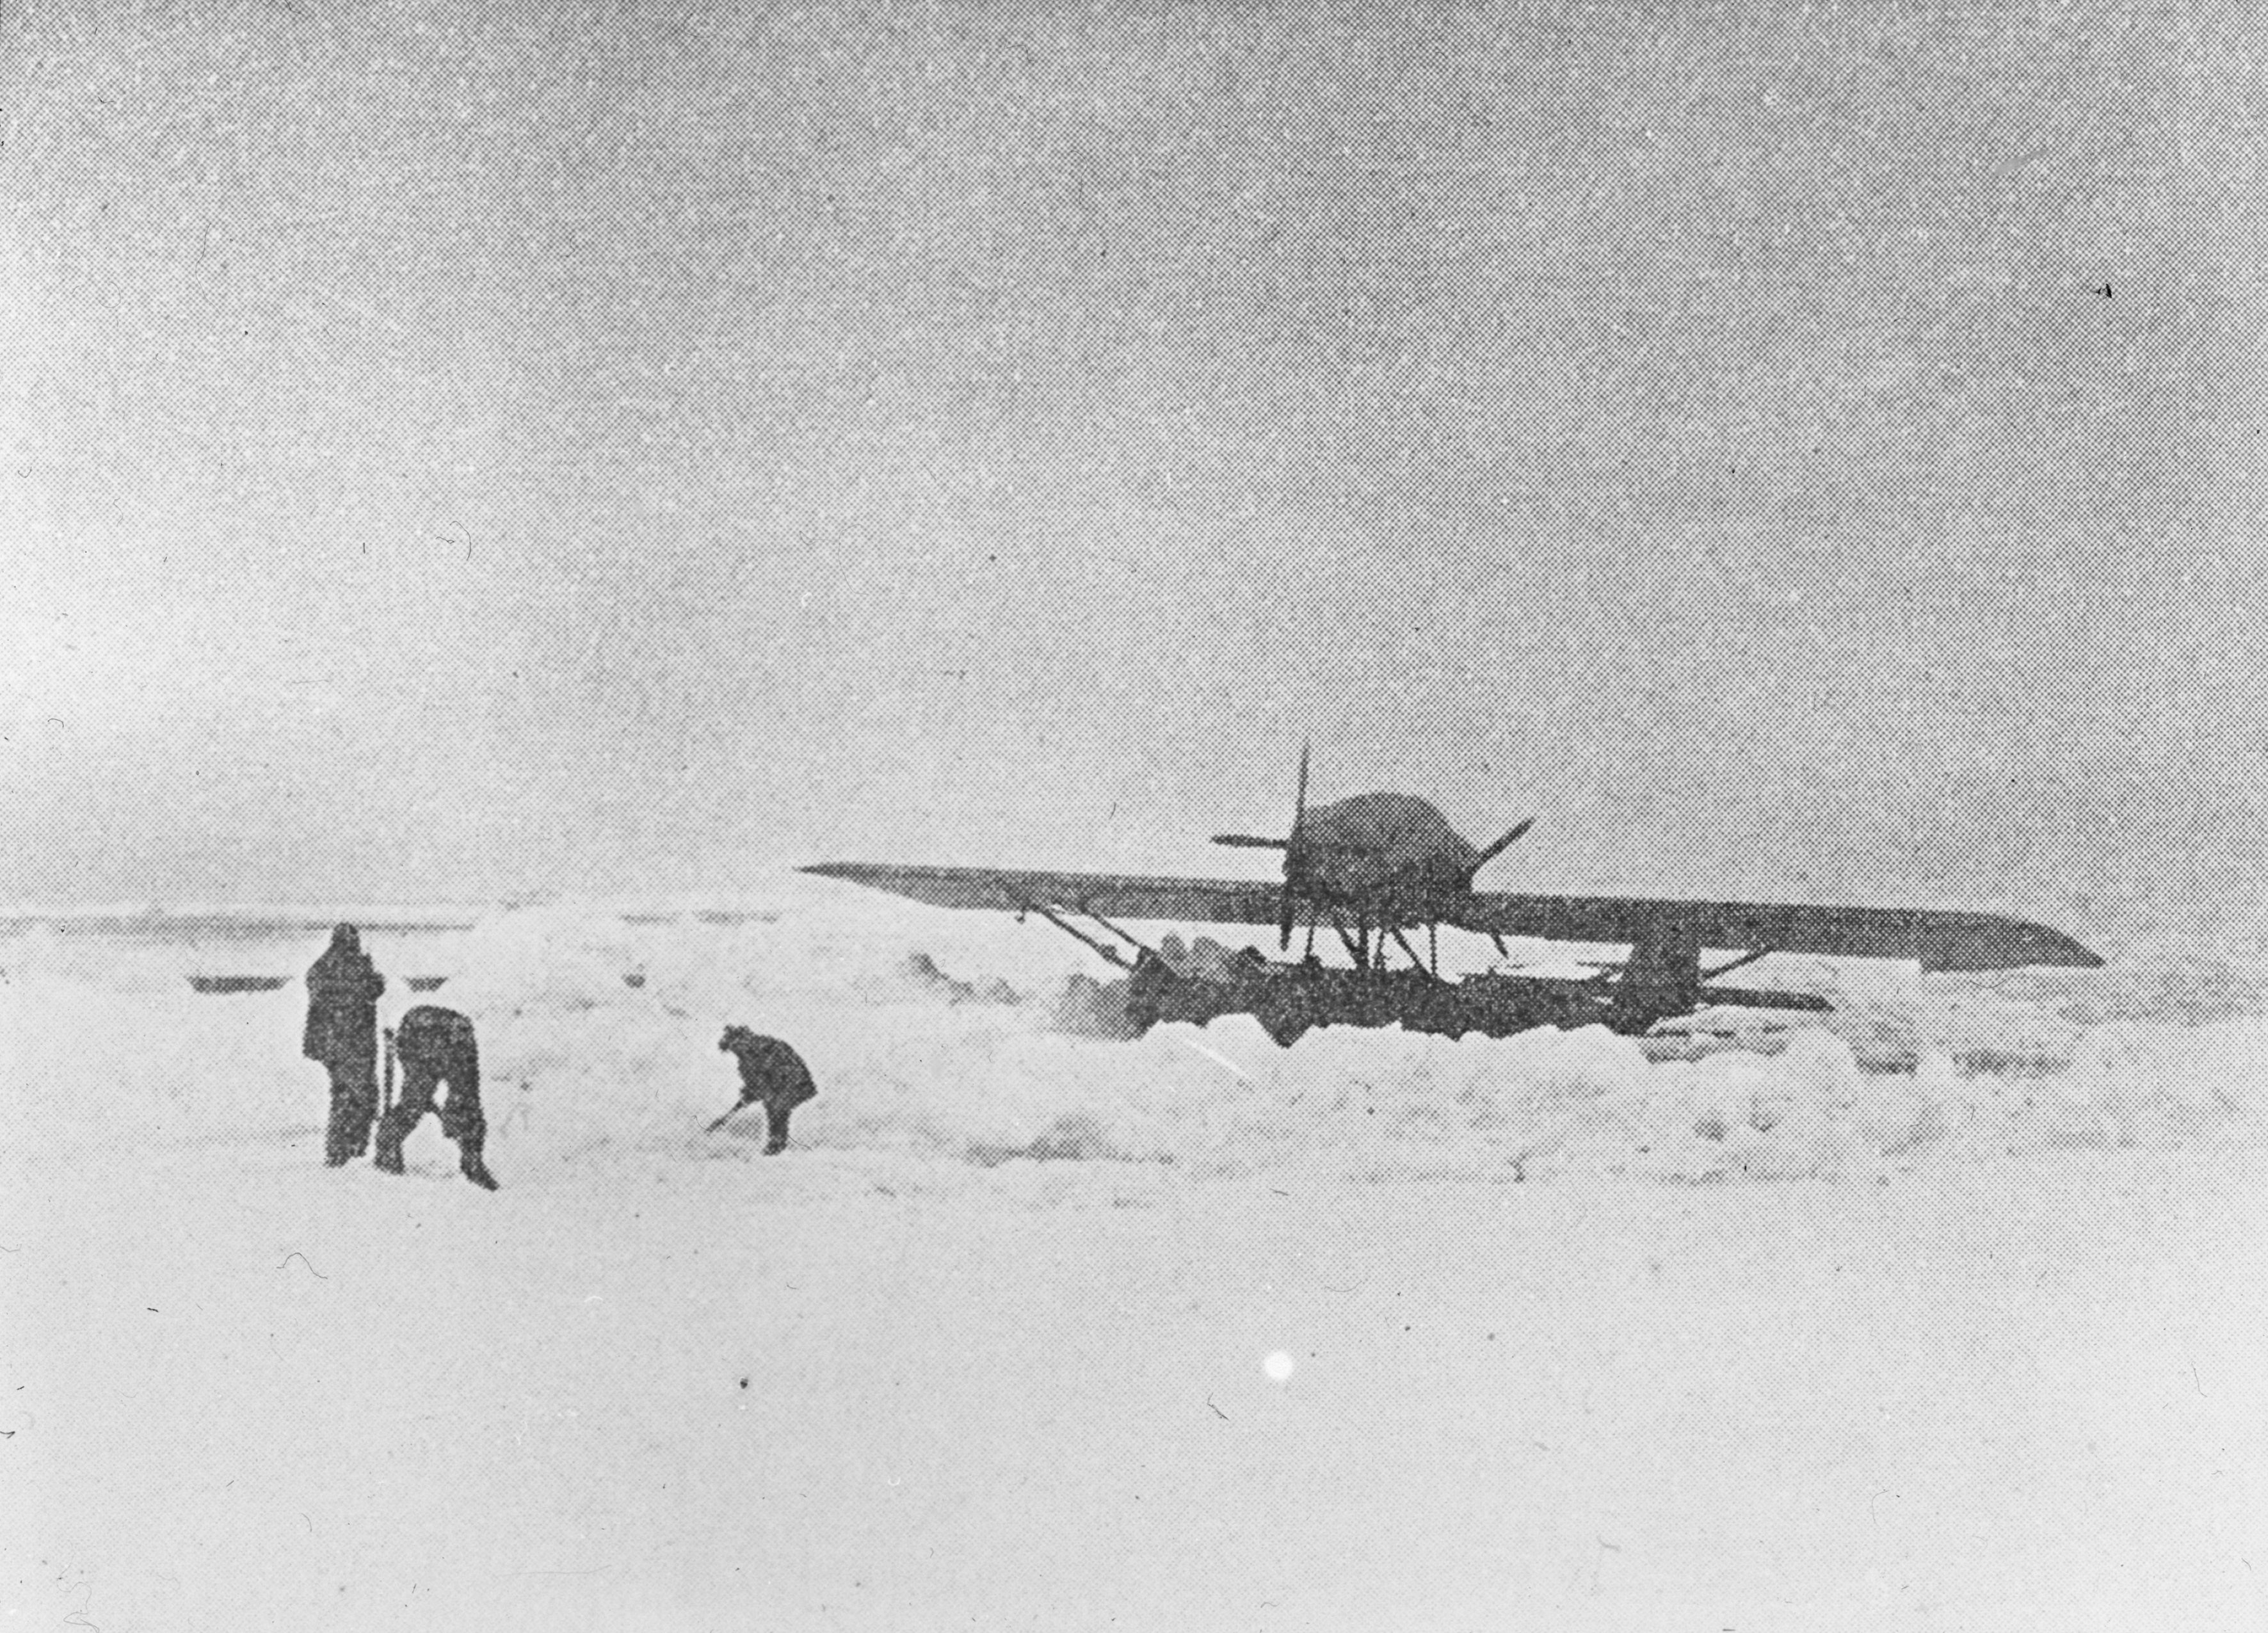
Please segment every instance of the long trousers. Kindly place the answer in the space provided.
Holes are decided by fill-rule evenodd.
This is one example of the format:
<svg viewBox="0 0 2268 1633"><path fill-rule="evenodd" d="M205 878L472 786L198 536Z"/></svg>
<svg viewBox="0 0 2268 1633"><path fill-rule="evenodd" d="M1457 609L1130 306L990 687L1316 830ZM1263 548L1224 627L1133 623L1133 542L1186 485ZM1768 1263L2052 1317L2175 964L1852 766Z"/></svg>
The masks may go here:
<svg viewBox="0 0 2268 1633"><path fill-rule="evenodd" d="M398 1173L403 1172L402 1146L408 1136L430 1112L438 1115L444 1134L459 1144L461 1173L475 1183L493 1191L497 1184L484 1166L485 1120L480 1105L477 1073L448 1077L424 1061L406 1061L401 1094L378 1126L375 1164L383 1170ZM446 1105L436 1108L435 1091L445 1085L449 1092Z"/></svg>
<svg viewBox="0 0 2268 1633"><path fill-rule="evenodd" d="M373 1122L377 1114L377 1085L374 1063L368 1060L329 1063L330 1102L326 1145L326 1165L338 1166L363 1154L369 1148Z"/></svg>
<svg viewBox="0 0 2268 1633"><path fill-rule="evenodd" d="M765 1154L778 1154L786 1149L789 1138L789 1127L794 1104L770 1099L743 1099L730 1110L707 1125L707 1131L712 1133L721 1128L740 1111L751 1105L761 1104L766 1114L768 1136Z"/></svg>

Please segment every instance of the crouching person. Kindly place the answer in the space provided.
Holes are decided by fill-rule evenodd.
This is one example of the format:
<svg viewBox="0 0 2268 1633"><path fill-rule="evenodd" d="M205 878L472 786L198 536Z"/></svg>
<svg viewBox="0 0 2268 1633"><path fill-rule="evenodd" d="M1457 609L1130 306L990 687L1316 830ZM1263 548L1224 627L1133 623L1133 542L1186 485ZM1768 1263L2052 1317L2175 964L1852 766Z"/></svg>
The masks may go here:
<svg viewBox="0 0 2268 1633"><path fill-rule="evenodd" d="M396 1032L396 1055L404 1074L400 1096L380 1121L376 1137L375 1166L397 1174L403 1172L402 1144L427 1113L435 1111L435 1088L446 1084L448 1100L438 1110L443 1133L460 1146L461 1172L472 1182L493 1192L498 1186L482 1160L486 1128L480 1099L480 1068L474 1024L461 1013L438 1006L419 1005L406 1012Z"/></svg>
<svg viewBox="0 0 2268 1633"><path fill-rule="evenodd" d="M777 1039L752 1033L745 1027L735 1025L725 1026L718 1048L737 1056L741 1081L740 1097L735 1106L707 1126L712 1133L742 1109L753 1104L762 1104L769 1125L765 1154L777 1154L788 1146L790 1116L795 1107L816 1097L815 1083L805 1062L791 1046Z"/></svg>

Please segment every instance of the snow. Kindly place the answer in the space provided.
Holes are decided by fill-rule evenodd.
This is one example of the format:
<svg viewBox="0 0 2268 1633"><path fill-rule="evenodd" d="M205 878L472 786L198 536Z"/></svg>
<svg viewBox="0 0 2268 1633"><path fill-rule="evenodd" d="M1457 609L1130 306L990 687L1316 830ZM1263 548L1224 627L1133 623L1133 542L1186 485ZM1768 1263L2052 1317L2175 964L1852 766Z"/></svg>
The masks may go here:
<svg viewBox="0 0 2268 1633"><path fill-rule="evenodd" d="M320 1168L321 1074L297 1054L304 993L193 996L176 953L33 930L0 946L0 1112L12 1166L0 1184L0 1458L31 1503L0 1506L0 1607L28 1626L438 1628L1233 1627L2219 1627L2260 1624L2268 1472L2268 1217L2260 1140L2268 1033L2244 971L2189 982L2111 969L2096 988L1838 971L1844 1010L1754 1051L1664 1062L1602 1030L1459 1041L1332 1028L1279 1051L1244 1017L1121 1042L1057 1031L1054 997L1092 956L1042 927L921 909L792 879L731 923L563 902L490 915L461 934L372 938L382 969L450 977L430 998L395 981L386 1013L440 1001L480 1026L497 1196L464 1184L431 1122L411 1141L408 1177ZM821 1082L784 1157L761 1157L761 1125L700 1133L736 1096L725 1021L789 1039ZM304 969L318 938L273 947L260 969Z"/></svg>

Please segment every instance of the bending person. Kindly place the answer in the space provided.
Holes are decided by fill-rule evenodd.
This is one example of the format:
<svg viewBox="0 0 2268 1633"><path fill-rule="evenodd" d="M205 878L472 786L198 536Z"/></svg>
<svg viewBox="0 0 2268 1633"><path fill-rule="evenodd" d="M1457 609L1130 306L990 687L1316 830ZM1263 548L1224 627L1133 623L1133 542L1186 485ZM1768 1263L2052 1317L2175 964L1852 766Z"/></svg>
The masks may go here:
<svg viewBox="0 0 2268 1633"><path fill-rule="evenodd" d="M428 1112L435 1112L435 1090L446 1085L448 1099L438 1111L444 1134L459 1144L461 1173L472 1182L493 1192L498 1186L482 1160L486 1128L480 1099L480 1069L474 1023L460 1012L434 1005L419 1005L407 1011L396 1031L396 1053L404 1074L400 1096L379 1124L375 1166L391 1173L403 1173L402 1144Z"/></svg>
<svg viewBox="0 0 2268 1633"><path fill-rule="evenodd" d="M766 1154L779 1154L788 1144L790 1119L795 1107L816 1097L815 1085L807 1066L792 1047L776 1038L757 1034L739 1025L726 1026L718 1048L737 1056L741 1081L740 1097L733 1107L708 1125L707 1132L715 1132L740 1110L751 1105L762 1105L767 1119Z"/></svg>

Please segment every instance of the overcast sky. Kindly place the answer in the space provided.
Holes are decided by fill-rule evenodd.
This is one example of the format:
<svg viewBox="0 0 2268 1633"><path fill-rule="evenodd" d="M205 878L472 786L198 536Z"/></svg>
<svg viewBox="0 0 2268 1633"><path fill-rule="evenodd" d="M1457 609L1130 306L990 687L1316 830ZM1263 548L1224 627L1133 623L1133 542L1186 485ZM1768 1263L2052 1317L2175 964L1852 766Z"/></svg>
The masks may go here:
<svg viewBox="0 0 2268 1633"><path fill-rule="evenodd" d="M1533 812L1544 820L1494 880L1979 901L2012 895L2011 861L2098 842L2109 872L2160 865L2169 811L2248 815L2268 747L2263 600L2263 43L2240 6L1458 7L327 4L31 4L8 7L0 207L0 897L438 897L524 888L725 890L765 862L843 857L1265 870L1203 836L1287 822L1299 742L1315 739L1319 797L1392 784L1430 794L1478 838Z"/></svg>

